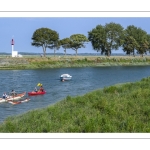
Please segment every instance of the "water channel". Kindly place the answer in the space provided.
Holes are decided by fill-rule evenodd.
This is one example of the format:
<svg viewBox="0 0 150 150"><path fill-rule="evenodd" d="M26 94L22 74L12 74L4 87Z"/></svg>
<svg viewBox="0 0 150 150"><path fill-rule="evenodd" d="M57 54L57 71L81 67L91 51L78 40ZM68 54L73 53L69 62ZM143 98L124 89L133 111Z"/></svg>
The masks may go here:
<svg viewBox="0 0 150 150"><path fill-rule="evenodd" d="M26 112L34 109L43 108L49 105L51 105L63 99L67 96L73 96L82 95L91 91L119 83L134 82L141 80L143 78L150 76L150 66L117 66L115 67L96 67L74 68L65 68L49 69L27 70L0 70L0 75L1 87L0 85L1 97L2 97L3 92L9 92L13 89L18 93L27 92L32 91L38 83L42 83L44 88L48 92L44 95L32 96L30 101L26 103L22 103L17 105L13 105L9 103L0 103L0 122L2 122L9 116L15 116ZM59 76L64 73L67 73L73 76L72 79L73 80L62 82L59 80Z"/></svg>

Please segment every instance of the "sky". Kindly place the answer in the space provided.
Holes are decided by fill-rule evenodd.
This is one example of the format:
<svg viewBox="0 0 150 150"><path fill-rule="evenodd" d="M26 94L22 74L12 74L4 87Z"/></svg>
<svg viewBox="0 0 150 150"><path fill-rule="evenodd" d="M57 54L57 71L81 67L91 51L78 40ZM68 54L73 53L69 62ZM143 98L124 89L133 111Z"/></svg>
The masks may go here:
<svg viewBox="0 0 150 150"><path fill-rule="evenodd" d="M133 26L139 27L146 31L149 35L150 33L150 18L148 17L95 17L0 17L0 52L12 53L11 52L11 39L13 38L15 42L14 49L15 50L19 52L43 53L42 47L37 48L31 45L32 39L31 39L34 32L36 30L40 28L48 28L54 30L59 34L59 38L62 39L68 37L69 37L73 34L83 34L88 37L88 32L90 31L98 25L104 25L111 22L118 23L124 28L125 28L130 25L135 25ZM97 53L92 47L91 43L89 42L86 46L85 48L78 49L78 53ZM75 54L75 50L69 49L68 48L67 53ZM123 52L121 49L117 51L113 50L112 53L118 53ZM53 50L49 49L47 49L46 53L53 53ZM63 47L56 52L59 53L63 53Z"/></svg>

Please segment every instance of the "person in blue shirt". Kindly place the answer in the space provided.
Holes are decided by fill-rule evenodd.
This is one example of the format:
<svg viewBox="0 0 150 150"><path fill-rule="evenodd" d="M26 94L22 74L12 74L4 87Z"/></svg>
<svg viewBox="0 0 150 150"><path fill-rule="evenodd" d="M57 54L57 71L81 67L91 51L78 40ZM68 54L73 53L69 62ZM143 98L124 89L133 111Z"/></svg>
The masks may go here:
<svg viewBox="0 0 150 150"><path fill-rule="evenodd" d="M7 98L7 94L5 93L3 93L3 99L6 99Z"/></svg>

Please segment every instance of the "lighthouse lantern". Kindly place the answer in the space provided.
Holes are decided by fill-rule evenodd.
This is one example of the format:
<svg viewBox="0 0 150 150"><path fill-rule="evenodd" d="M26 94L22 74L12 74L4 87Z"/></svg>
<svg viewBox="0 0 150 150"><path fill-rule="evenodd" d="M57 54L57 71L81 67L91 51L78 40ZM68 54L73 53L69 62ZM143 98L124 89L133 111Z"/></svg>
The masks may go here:
<svg viewBox="0 0 150 150"><path fill-rule="evenodd" d="M14 40L12 38L11 45L14 45Z"/></svg>

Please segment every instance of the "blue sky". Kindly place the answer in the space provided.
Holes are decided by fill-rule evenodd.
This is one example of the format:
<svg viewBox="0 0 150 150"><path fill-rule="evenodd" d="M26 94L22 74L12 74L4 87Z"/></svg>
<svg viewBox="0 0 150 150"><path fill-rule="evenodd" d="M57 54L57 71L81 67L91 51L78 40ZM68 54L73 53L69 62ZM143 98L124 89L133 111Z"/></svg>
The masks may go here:
<svg viewBox="0 0 150 150"><path fill-rule="evenodd" d="M41 53L43 52L42 47L37 48L37 47L30 46L32 41L31 39L33 34L35 30L44 27L49 28L58 32L59 33L59 37L60 39L64 38L69 37L73 34L83 34L88 37L88 31L90 31L94 28L99 24L104 25L111 22L118 23L122 25L125 29L128 25L134 25L141 28L147 32L149 35L150 33L150 18L148 17L140 17L142 18L136 17L40 17L42 18L34 17L1 17L0 20L0 52L4 52L11 53L11 40L13 37L15 42L14 49L20 52L26 52ZM91 53L95 52L92 47L90 41L86 46L86 48L79 49L77 53ZM66 53L76 53L72 49L68 49ZM47 53L53 53L53 50L47 49ZM62 47L61 49L56 52L60 52L64 52L63 51ZM120 51L112 51L113 53L116 52L122 52L122 50L118 50Z"/></svg>

